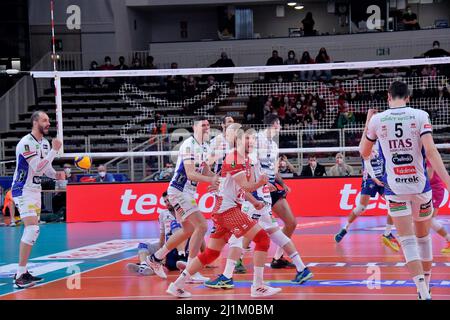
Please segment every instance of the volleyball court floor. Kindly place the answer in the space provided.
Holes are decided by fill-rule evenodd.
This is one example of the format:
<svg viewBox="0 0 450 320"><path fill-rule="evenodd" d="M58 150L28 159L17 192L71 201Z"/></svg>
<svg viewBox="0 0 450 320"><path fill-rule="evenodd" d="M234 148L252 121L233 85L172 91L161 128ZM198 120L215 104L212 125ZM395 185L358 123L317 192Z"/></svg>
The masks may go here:
<svg viewBox="0 0 450 320"><path fill-rule="evenodd" d="M120 222L43 224L38 242L33 250L29 267L32 273L45 278L43 283L32 288L21 290L13 289L12 280L18 257L18 246L22 233L22 227L0 227L0 299L176 299L164 293L168 284L177 278L178 272L170 272L167 281L153 276L145 277L129 273L125 268L127 263L136 261L136 250L139 239L158 239L159 226L153 222ZM380 238L385 224L385 217L362 217L353 224L351 231L339 245L332 238L346 219L338 217L321 217L317 218L299 218L297 228L293 238L304 261L314 273L314 278L303 285L298 285L290 282L294 275L294 269L265 269L265 278L271 285L281 287L283 292L271 299L387 299L409 299L416 300L415 287L404 265L401 252L395 252L383 245ZM249 294L252 277L252 251L245 253L244 263L250 273L234 275L235 290L217 290L206 288L202 284L189 285L187 289L193 293L193 299L211 300L216 299L251 299ZM450 299L450 255L441 255L440 250L446 242L434 233L433 238L433 249L435 260L432 276L432 295L435 300ZM213 277L222 272L228 248L215 263L216 268L205 269L202 274ZM444 225L449 229L450 219L439 217ZM270 254L274 254L275 246L271 244Z"/></svg>

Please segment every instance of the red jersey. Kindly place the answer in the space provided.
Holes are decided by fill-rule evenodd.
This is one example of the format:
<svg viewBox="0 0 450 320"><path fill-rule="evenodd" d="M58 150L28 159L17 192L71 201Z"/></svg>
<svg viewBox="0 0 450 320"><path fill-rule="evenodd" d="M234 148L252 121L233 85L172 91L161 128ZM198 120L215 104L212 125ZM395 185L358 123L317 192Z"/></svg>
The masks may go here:
<svg viewBox="0 0 450 320"><path fill-rule="evenodd" d="M242 174L246 175L247 180L250 180L252 174L250 161L248 157L245 158L244 163L238 163L238 158L237 151L235 150L226 156L222 166L221 173L219 190L216 196L216 203L217 213L222 213L228 210L241 204L244 199L245 191L235 182L234 177Z"/></svg>

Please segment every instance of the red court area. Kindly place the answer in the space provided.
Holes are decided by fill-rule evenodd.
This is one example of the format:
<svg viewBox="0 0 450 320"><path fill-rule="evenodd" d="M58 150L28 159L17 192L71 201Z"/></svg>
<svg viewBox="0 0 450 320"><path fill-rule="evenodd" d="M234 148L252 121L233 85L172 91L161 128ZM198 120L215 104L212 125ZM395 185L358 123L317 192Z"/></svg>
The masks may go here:
<svg viewBox="0 0 450 320"><path fill-rule="evenodd" d="M295 273L294 269L265 269L265 280L274 286L282 287L282 293L269 299L291 299L295 300L316 299L324 300L339 299L381 299L385 300L406 299L417 300L417 295L414 286L403 262L402 252L395 252L383 245L380 238L384 221L383 217L362 217L360 221L339 245L334 242L333 235L339 228L343 220L336 218L325 218L319 219L307 218L301 219L293 238L305 262L314 274L314 278L303 285L289 283ZM66 278L47 283L25 290L4 295L1 299L169 299L177 299L165 294L166 287L178 277L178 272L170 272L167 281L154 276L141 276L129 273L125 267L128 262L136 262L136 257L128 257L80 274L79 288L73 288L74 278ZM202 300L221 299L225 300L250 299L250 286L252 279L252 250L245 253L244 262L248 270L248 274L234 274L236 288L229 290L210 289L198 284L188 285L187 289L193 294L193 299ZM432 275L432 295L435 300L450 299L450 256L441 254L440 250L446 242L434 234L433 239L435 262ZM213 277L222 272L228 249L225 249L213 268L205 268L202 273L207 276ZM275 248L273 243L269 252L273 254Z"/></svg>

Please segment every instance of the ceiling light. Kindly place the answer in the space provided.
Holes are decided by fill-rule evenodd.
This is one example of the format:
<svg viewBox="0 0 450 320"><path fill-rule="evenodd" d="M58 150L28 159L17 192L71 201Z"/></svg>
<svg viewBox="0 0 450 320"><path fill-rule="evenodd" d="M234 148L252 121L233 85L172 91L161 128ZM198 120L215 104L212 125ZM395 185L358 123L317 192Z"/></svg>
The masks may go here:
<svg viewBox="0 0 450 320"><path fill-rule="evenodd" d="M296 10L301 10L305 7L302 5L298 5L294 7Z"/></svg>
<svg viewBox="0 0 450 320"><path fill-rule="evenodd" d="M287 5L292 7L297 5L297 3L295 2L288 2Z"/></svg>

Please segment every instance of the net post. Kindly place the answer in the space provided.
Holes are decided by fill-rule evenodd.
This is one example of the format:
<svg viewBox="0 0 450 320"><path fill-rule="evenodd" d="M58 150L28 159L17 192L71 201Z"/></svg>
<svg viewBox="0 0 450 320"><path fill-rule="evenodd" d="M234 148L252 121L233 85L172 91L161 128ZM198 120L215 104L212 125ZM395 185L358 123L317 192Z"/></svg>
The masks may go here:
<svg viewBox="0 0 450 320"><path fill-rule="evenodd" d="M63 128L62 104L62 98L61 79L56 72L54 76L55 96L56 110L57 132L57 138L61 140L62 141L62 145L59 154L64 154Z"/></svg>

